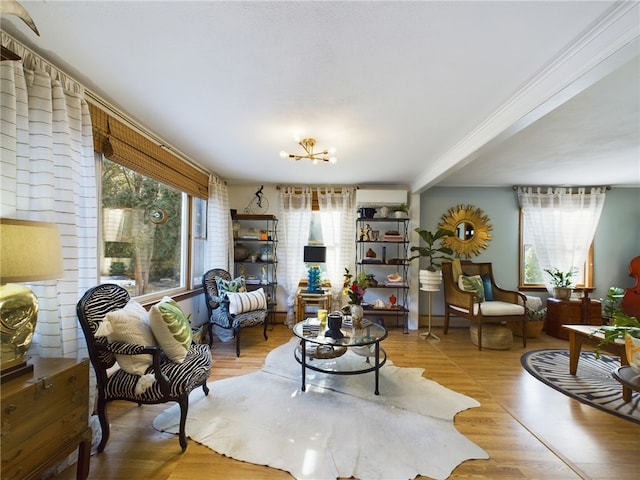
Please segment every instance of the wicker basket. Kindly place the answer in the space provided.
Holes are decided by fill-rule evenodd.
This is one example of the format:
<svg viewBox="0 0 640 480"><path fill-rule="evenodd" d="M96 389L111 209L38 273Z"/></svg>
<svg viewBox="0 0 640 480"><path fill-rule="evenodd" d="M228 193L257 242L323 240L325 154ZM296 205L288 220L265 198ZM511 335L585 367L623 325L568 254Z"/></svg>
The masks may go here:
<svg viewBox="0 0 640 480"><path fill-rule="evenodd" d="M527 338L537 338L541 333L543 329L544 325L544 321L540 320L535 321L529 320L527 323ZM507 322L507 323L512 332L514 336L522 337L522 323L519 321L511 320Z"/></svg>

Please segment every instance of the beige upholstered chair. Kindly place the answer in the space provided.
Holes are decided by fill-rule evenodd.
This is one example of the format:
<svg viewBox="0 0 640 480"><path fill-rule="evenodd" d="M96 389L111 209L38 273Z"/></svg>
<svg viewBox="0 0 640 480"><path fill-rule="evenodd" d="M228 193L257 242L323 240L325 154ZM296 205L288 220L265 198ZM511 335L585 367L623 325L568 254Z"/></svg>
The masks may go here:
<svg viewBox="0 0 640 480"><path fill-rule="evenodd" d="M510 320L516 320L522 323L522 331L523 347L526 347L527 314L526 309L526 296L520 292L505 290L499 287L494 280L491 263L476 263L464 261L454 268L454 262L443 262L442 269L445 304L444 321L444 333L447 334L451 315L466 318L477 325L478 331L478 348L482 350L482 329L484 323L505 323ZM468 276L479 276L482 281L484 298L476 291L463 290L460 286L460 275ZM454 272L458 267L460 271Z"/></svg>

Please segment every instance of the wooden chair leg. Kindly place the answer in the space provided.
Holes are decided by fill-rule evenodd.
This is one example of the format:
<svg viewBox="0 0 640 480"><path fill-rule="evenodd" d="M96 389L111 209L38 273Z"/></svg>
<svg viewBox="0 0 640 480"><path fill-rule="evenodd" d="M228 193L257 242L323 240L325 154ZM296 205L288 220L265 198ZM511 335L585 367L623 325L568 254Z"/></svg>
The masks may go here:
<svg viewBox="0 0 640 480"><path fill-rule="evenodd" d="M240 328L236 328L235 327L234 332L236 339L236 354L238 358L240 355L240 344L241 330Z"/></svg>
<svg viewBox="0 0 640 480"><path fill-rule="evenodd" d="M179 438L179 442L183 453L187 447L186 424L189 403L188 398L188 393L187 393L180 396L178 401L180 408Z"/></svg>
<svg viewBox="0 0 640 480"><path fill-rule="evenodd" d="M106 409L107 407L107 403L104 397L99 394L98 403L97 407L98 413L99 422L101 427L101 439L99 444L97 448L97 452L99 453L103 452L105 448L110 435L110 428Z"/></svg>
<svg viewBox="0 0 640 480"><path fill-rule="evenodd" d="M212 347L213 339L213 323L210 321L209 320L208 327L208 343L210 348Z"/></svg>
<svg viewBox="0 0 640 480"><path fill-rule="evenodd" d="M481 351L482 349L482 322L478 322L478 330L477 328L478 334L478 350Z"/></svg>
<svg viewBox="0 0 640 480"><path fill-rule="evenodd" d="M450 314L448 309L445 305L444 322L443 329L443 333L446 334L448 333L449 324L449 320Z"/></svg>
<svg viewBox="0 0 640 480"><path fill-rule="evenodd" d="M265 340L268 340L267 330L268 320L268 316L267 316L264 321L263 328L263 335Z"/></svg>

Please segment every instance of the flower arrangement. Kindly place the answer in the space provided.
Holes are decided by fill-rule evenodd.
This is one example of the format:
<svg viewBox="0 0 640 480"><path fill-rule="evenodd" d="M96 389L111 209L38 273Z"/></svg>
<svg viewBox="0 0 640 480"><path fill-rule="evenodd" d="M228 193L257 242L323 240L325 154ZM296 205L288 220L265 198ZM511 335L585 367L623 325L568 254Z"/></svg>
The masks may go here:
<svg viewBox="0 0 640 480"><path fill-rule="evenodd" d="M366 289L370 285L364 270L360 271L355 277L351 274L348 268L345 268L343 289L343 293L349 297L349 304L356 305L361 305Z"/></svg>

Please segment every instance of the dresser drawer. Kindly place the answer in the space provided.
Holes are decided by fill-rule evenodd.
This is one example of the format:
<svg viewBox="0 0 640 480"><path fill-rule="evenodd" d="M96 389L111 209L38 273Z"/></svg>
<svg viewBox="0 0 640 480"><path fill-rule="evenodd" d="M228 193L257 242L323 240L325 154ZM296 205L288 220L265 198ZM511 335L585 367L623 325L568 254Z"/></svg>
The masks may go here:
<svg viewBox="0 0 640 480"><path fill-rule="evenodd" d="M91 438L91 431L88 427L89 360L50 358L33 358L28 361L34 365L33 372L13 379L2 384L0 406L0 453L1 459L0 470L2 480L27 480L38 478L50 468L77 449L79 453L77 478L86 479L89 473Z"/></svg>
<svg viewBox="0 0 640 480"><path fill-rule="evenodd" d="M32 471L52 458L64 458L58 453L72 451L77 444L77 439L87 429L88 407L78 407L53 421L40 430L30 440L16 445L11 448L2 450L2 480L17 478L24 478L27 473Z"/></svg>
<svg viewBox="0 0 640 480"><path fill-rule="evenodd" d="M69 418L68 415L83 411L86 415L84 419L85 426L88 418L88 359L78 363L71 359L68 368L49 373L45 368L40 372L36 371L31 379L21 382L21 388L13 389L14 383L20 382L20 378L3 385L3 392L1 404L1 435L0 446L4 463L6 453L26 441L33 443L34 437L53 423L58 423L61 418ZM56 431L62 433L65 428L64 424L59 424ZM60 435L48 438L59 440ZM42 363L50 359L39 359Z"/></svg>

